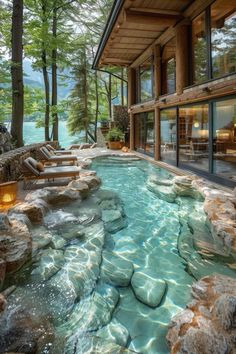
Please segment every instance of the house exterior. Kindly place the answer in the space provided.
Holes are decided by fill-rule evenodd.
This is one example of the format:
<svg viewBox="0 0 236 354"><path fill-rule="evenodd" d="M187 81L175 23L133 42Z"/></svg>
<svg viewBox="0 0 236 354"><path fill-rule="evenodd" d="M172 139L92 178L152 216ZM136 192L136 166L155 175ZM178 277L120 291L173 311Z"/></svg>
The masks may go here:
<svg viewBox="0 0 236 354"><path fill-rule="evenodd" d="M101 68L105 66L119 66L126 67L128 71L128 107L130 119L130 148L174 166L190 170L222 184L232 187L236 186L236 0L116 0L114 4L98 49L94 63L94 68Z"/></svg>

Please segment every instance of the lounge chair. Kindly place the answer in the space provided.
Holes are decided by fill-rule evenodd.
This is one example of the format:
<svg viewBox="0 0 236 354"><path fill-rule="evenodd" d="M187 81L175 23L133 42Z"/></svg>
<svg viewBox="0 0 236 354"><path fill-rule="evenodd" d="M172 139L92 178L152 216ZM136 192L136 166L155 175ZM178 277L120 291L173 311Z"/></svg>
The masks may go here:
<svg viewBox="0 0 236 354"><path fill-rule="evenodd" d="M49 144L48 145L47 143L46 148L54 154L57 155L69 155L73 152L70 150L56 150L54 147Z"/></svg>
<svg viewBox="0 0 236 354"><path fill-rule="evenodd" d="M76 166L64 166L48 167L44 168L43 165L31 157L27 157L23 162L23 166L22 170L24 181L24 187L26 190L27 182L27 181L32 180L46 179L48 180L52 179L53 180L57 178L68 178L76 179L80 172L80 168Z"/></svg>
<svg viewBox="0 0 236 354"><path fill-rule="evenodd" d="M83 144L74 144L69 147L70 150L75 149L79 149L79 150L91 148L90 149L97 147L97 143L89 144L90 143L85 143Z"/></svg>
<svg viewBox="0 0 236 354"><path fill-rule="evenodd" d="M76 155L64 155L58 156L51 152L44 146L39 149L41 154L41 159L43 163L48 162L56 163L58 166L58 164L62 164L64 162L69 162L74 165L77 164L78 160Z"/></svg>

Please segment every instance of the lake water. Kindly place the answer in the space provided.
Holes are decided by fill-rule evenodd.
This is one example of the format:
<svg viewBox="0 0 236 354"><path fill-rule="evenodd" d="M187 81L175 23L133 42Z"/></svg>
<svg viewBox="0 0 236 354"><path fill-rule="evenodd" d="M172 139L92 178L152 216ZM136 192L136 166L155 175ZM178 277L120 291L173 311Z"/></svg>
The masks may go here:
<svg viewBox="0 0 236 354"><path fill-rule="evenodd" d="M45 141L44 136L44 128L36 128L35 123L36 122L24 122L23 132L23 136L25 144L29 144L41 142ZM59 124L59 140L61 147L66 147L74 143L78 143L83 141L82 137L82 133L75 136L70 136L67 129L66 125L66 121L60 121Z"/></svg>

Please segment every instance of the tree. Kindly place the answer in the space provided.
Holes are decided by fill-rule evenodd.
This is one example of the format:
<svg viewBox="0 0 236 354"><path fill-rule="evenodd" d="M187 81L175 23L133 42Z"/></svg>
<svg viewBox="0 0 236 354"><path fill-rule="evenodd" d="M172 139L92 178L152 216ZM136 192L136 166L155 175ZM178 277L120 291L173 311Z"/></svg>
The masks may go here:
<svg viewBox="0 0 236 354"><path fill-rule="evenodd" d="M23 33L23 0L13 0L12 23L12 62L11 66L12 88L12 111L11 134L17 147L23 146L23 130L24 100L23 77L23 45L22 41Z"/></svg>

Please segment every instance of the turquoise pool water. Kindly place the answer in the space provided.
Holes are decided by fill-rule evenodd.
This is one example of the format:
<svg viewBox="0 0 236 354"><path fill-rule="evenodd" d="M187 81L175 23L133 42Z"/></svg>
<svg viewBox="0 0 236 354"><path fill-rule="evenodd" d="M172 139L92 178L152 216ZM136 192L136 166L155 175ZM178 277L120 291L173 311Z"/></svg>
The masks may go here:
<svg viewBox="0 0 236 354"><path fill-rule="evenodd" d="M20 327L31 324L34 333L44 333L37 352L47 354L121 353L121 349L112 344L114 341L120 345L138 353L149 354L165 354L169 352L165 339L168 324L171 318L183 308L190 299L190 289L194 278L187 272L187 263L179 254L177 245L184 220L197 213L200 226L205 227L205 218L202 202L189 198L178 198L177 203L169 203L160 199L147 188L148 177L153 176L160 179L170 180L174 177L168 172L145 162L110 157L96 159L91 166L102 180L102 187L81 203L77 201L67 205L62 205L50 211L45 217L43 226L30 226L33 236L35 253L32 264L28 265L9 280L9 285L16 284L17 288L9 298L7 311L0 319L0 343L4 349L9 347L9 339L18 322ZM155 288L157 293L164 284L158 307L147 304L152 297L152 283L161 284ZM197 257L199 267L206 273L215 267L215 263L208 259L201 263ZM28 344L30 336L22 333L21 338ZM133 278L135 273L139 276L138 285ZM224 266L217 262L218 269ZM143 297L148 301L141 301Z"/></svg>

